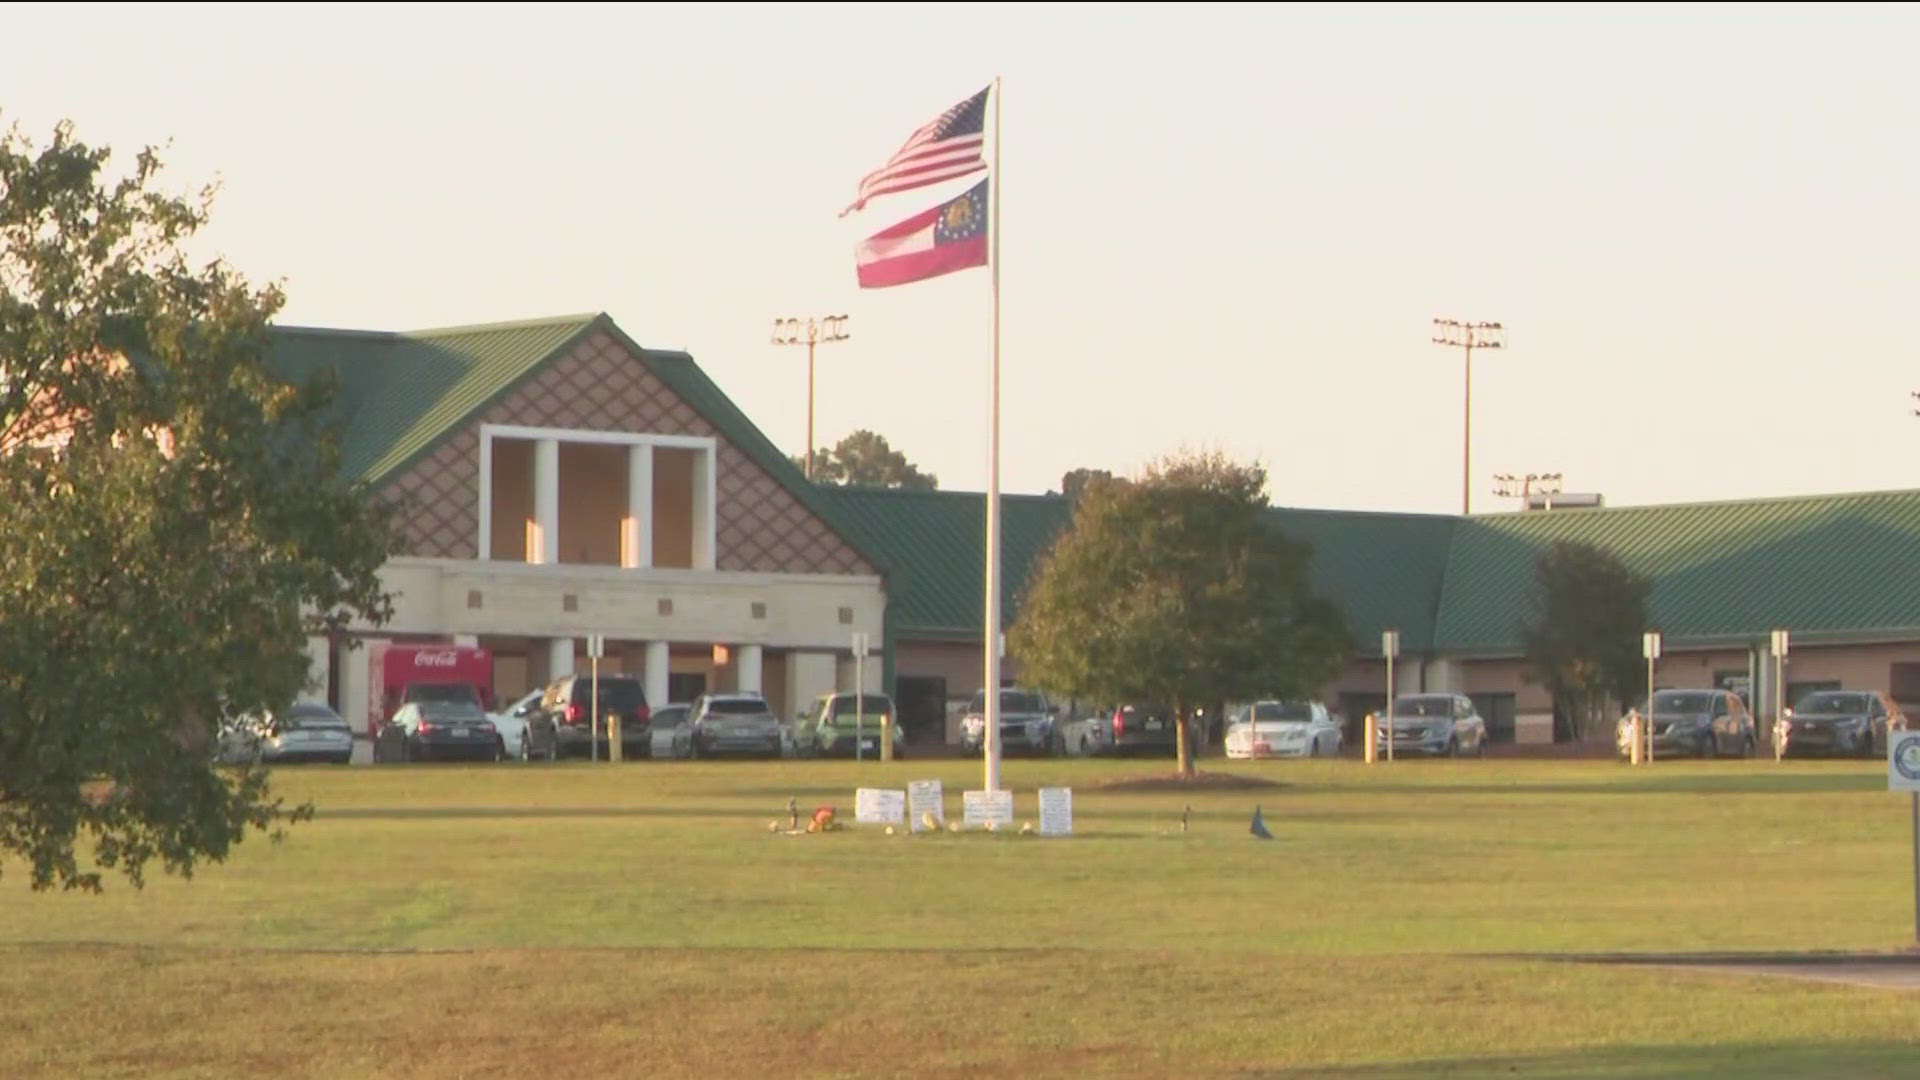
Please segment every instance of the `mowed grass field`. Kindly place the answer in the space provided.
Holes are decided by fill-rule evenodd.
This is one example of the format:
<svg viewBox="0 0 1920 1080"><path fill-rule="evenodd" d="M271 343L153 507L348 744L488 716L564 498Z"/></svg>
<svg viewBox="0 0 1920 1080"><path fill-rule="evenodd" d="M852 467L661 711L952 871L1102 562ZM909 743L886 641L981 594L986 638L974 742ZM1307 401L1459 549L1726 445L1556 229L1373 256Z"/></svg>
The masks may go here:
<svg viewBox="0 0 1920 1080"><path fill-rule="evenodd" d="M0 879L0 1077L1145 1076L1910 1077L1920 1072L1920 992L1568 960L1574 954L1905 950L1914 938L1909 809L1875 762L1665 762L1640 770L1606 761L1203 762L1206 771L1275 781L1261 790L1134 791L1109 783L1164 773L1166 763L1069 759L1005 764L1021 820L1034 819L1039 785L1073 787L1076 835L1062 840L987 834L888 837L876 826L797 838L768 832L791 798L852 814L854 787L941 778L956 818L962 789L980 786L978 762L708 762L282 769L279 787L319 811L278 846L256 837L190 882L156 877L142 893L114 880L107 896L32 895L17 864ZM1248 836L1256 803L1276 839Z"/></svg>

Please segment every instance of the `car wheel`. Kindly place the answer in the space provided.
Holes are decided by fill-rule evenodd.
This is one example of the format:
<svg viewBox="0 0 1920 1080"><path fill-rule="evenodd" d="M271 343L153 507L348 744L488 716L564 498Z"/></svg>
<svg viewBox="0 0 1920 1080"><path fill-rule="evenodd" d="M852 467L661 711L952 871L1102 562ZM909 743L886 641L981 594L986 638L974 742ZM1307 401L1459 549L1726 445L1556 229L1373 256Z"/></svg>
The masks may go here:
<svg viewBox="0 0 1920 1080"><path fill-rule="evenodd" d="M1874 749L1874 741L1873 732L1870 730L1865 733L1862 742L1862 756L1866 758L1872 758L1875 756Z"/></svg>
<svg viewBox="0 0 1920 1080"><path fill-rule="evenodd" d="M1487 757L1488 751L1488 738L1483 731L1477 739L1476 748L1476 757L1483 760Z"/></svg>
<svg viewBox="0 0 1920 1080"><path fill-rule="evenodd" d="M347 765L351 764L352 757L352 753L348 752L333 759L333 763L337 765Z"/></svg>
<svg viewBox="0 0 1920 1080"><path fill-rule="evenodd" d="M1716 733L1710 733L1702 743L1698 753L1701 758L1717 758L1720 754Z"/></svg>
<svg viewBox="0 0 1920 1080"><path fill-rule="evenodd" d="M1459 752L1457 738L1455 737L1450 737L1445 749L1445 756L1451 758L1457 757Z"/></svg>

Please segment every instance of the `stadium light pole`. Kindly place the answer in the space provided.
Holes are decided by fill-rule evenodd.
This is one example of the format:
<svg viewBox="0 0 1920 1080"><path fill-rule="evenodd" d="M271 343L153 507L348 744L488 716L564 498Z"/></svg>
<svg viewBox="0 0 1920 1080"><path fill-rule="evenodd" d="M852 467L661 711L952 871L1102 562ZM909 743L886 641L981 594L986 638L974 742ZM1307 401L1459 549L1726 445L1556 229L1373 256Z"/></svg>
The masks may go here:
<svg viewBox="0 0 1920 1080"><path fill-rule="evenodd" d="M815 456L814 434L815 366L815 349L818 344L846 341L850 336L846 328L848 316L843 314L802 320L798 318L775 318L773 325L772 343L777 346L806 345L808 356L806 443L804 457L804 473L810 481L813 477L812 469Z"/></svg>
<svg viewBox="0 0 1920 1080"><path fill-rule="evenodd" d="M1522 509L1530 508L1530 495L1537 493L1550 496L1561 492L1562 473L1541 474L1529 473L1522 475L1501 473L1495 475L1494 494L1501 497L1521 499Z"/></svg>
<svg viewBox="0 0 1920 1080"><path fill-rule="evenodd" d="M1462 515L1470 514L1471 466L1471 390L1472 356L1475 349L1503 349L1505 345L1503 326L1496 322L1466 322L1458 320L1434 318L1435 334L1432 340L1436 344L1463 349L1465 360L1465 393L1464 398Z"/></svg>

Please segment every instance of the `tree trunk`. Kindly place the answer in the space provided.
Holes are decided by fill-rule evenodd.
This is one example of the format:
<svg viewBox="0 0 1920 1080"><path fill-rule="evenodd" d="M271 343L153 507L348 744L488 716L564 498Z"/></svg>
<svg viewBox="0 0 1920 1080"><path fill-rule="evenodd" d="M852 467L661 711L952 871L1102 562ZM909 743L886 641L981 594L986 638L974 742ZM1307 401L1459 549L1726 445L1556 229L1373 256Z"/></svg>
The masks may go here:
<svg viewBox="0 0 1920 1080"><path fill-rule="evenodd" d="M1172 705L1173 718L1176 724L1178 774L1183 777L1191 777L1193 773L1192 747L1189 740L1188 722L1183 708L1177 698Z"/></svg>

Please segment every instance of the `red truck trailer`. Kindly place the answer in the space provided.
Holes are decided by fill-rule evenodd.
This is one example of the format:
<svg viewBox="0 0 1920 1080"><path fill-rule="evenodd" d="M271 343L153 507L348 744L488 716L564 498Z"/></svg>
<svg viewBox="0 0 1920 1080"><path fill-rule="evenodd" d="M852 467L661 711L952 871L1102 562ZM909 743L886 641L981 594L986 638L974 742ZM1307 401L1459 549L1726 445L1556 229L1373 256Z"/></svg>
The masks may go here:
<svg viewBox="0 0 1920 1080"><path fill-rule="evenodd" d="M447 644L405 644L381 641L370 644L370 683L366 716L368 737L374 737L405 701L428 695L441 699L466 697L485 710L492 707L492 658L488 649Z"/></svg>

